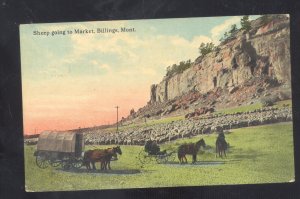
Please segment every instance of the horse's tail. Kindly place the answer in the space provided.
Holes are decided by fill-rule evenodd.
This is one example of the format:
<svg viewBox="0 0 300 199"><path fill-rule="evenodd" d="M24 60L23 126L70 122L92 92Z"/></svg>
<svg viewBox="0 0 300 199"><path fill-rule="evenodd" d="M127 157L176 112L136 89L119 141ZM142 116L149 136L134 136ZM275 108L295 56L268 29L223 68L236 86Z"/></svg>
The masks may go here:
<svg viewBox="0 0 300 199"><path fill-rule="evenodd" d="M219 150L218 145L218 139L216 142L216 158L217 156Z"/></svg>
<svg viewBox="0 0 300 199"><path fill-rule="evenodd" d="M228 144L224 139L224 150L227 150L228 148Z"/></svg>
<svg viewBox="0 0 300 199"><path fill-rule="evenodd" d="M183 146L181 146L183 145L179 146L177 154L178 155L178 159L181 160L182 156L183 151L182 153L183 150Z"/></svg>
<svg viewBox="0 0 300 199"><path fill-rule="evenodd" d="M181 158L182 154L178 152L177 156L178 154L178 159L181 160Z"/></svg>

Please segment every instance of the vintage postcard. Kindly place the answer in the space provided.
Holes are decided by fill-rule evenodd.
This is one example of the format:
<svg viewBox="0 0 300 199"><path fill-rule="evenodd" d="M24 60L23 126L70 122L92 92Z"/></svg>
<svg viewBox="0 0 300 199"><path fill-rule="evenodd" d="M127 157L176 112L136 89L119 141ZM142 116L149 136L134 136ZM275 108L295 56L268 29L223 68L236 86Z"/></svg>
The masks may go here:
<svg viewBox="0 0 300 199"><path fill-rule="evenodd" d="M277 183L295 182L293 134L290 47L290 27L289 14L268 15L136 20L35 24L25 24L20 26L25 168L25 188L29 192L119 189L219 185Z"/></svg>

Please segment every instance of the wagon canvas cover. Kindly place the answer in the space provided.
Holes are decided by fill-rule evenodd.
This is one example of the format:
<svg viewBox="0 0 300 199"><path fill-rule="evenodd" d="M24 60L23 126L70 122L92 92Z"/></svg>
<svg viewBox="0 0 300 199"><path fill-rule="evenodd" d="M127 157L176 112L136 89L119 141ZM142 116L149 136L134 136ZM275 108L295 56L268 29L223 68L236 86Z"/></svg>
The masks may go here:
<svg viewBox="0 0 300 199"><path fill-rule="evenodd" d="M65 152L75 152L76 134L75 132L65 132L49 131L45 131L40 134L37 145L37 150L40 151L46 151Z"/></svg>

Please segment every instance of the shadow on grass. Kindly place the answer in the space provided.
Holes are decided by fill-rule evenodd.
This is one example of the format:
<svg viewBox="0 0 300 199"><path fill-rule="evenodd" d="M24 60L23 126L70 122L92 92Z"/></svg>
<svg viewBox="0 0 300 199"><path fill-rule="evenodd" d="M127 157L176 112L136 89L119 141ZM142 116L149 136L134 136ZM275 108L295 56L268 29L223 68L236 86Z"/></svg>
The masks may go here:
<svg viewBox="0 0 300 199"><path fill-rule="evenodd" d="M247 150L235 149L234 151L233 149L232 155L231 157L238 160L251 160L255 161L256 159L265 155L266 154L263 154L258 151L251 149L252 150Z"/></svg>
<svg viewBox="0 0 300 199"><path fill-rule="evenodd" d="M190 162L181 164L178 162L169 162L163 165L176 166L180 167L187 166L216 166L225 164L225 161L197 161L199 162L192 163Z"/></svg>
<svg viewBox="0 0 300 199"><path fill-rule="evenodd" d="M72 173L81 173L102 174L121 174L125 175L136 174L141 173L141 171L137 169L127 169L121 170L121 169L103 170L98 169L94 170L88 170L85 168L81 168L75 169L77 168L67 169L69 170L59 168L58 171Z"/></svg>

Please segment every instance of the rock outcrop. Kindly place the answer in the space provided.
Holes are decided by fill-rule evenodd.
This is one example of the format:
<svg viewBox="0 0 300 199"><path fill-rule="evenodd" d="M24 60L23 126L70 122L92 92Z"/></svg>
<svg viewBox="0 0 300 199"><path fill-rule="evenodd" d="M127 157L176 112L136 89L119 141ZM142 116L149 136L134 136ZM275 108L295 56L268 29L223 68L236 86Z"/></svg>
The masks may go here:
<svg viewBox="0 0 300 199"><path fill-rule="evenodd" d="M261 17L251 22L251 30L247 32L240 30L219 45L216 50L203 57L197 58L193 65L182 73L176 74L170 77L165 77L159 84L151 86L150 103L159 103L168 101L188 93L194 91L204 94L218 87L224 89L234 92L236 88L255 78L259 78L266 77L274 80L282 84L290 86L291 81L290 60L290 29L289 18L285 15L272 15L268 23L263 24Z"/></svg>
<svg viewBox="0 0 300 199"><path fill-rule="evenodd" d="M259 102L264 106L271 106L275 101L291 99L290 29L289 18L285 15L269 15L267 20L259 18L251 22L251 29L247 32L243 30L238 30L221 42L213 52L199 57L186 69L177 73L172 73L164 77L160 83L151 85L150 92L150 99L148 104L136 111L132 110L127 118L122 118L121 124L125 125L138 124L142 126L133 125L115 133L104 129L85 129L86 144L123 144L144 145L147 140L155 140L158 144L181 138L238 128L282 122L292 121L292 108L287 104L281 108L275 107L266 107L251 111L228 114L214 113L224 108L235 107L242 105L248 105ZM163 117L174 118L168 116L180 116L186 118L164 123L149 122Z"/></svg>

